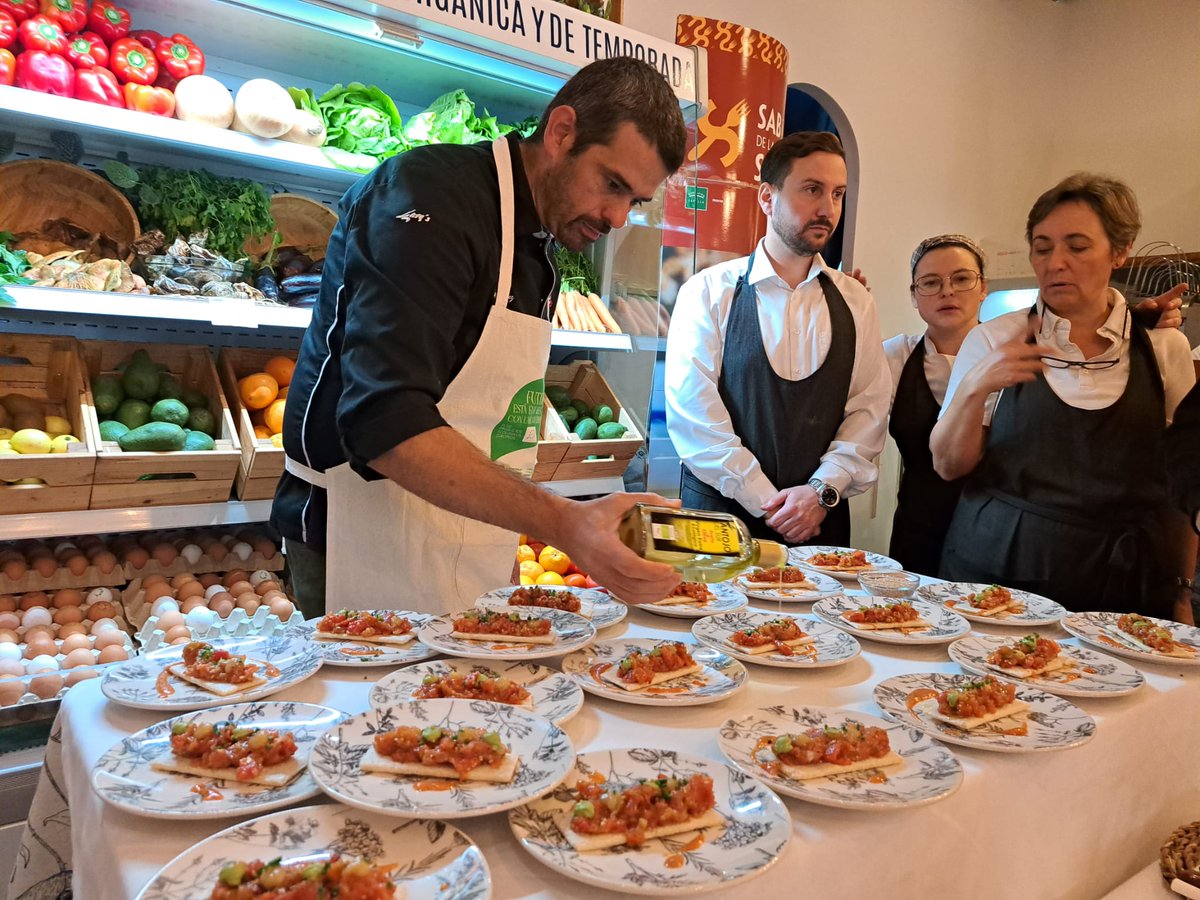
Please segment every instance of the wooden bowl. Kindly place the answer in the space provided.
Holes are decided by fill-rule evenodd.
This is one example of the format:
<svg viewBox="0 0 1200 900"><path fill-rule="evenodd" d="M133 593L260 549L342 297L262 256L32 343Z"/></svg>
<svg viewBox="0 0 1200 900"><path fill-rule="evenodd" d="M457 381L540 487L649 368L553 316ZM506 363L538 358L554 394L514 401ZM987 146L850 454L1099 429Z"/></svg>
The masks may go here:
<svg viewBox="0 0 1200 900"><path fill-rule="evenodd" d="M328 241L338 221L337 213L319 202L295 194L279 193L272 196L269 208L276 222L276 231L280 236L279 246L293 246L315 260L324 258ZM251 257L260 258L272 249L272 234L259 239L249 239L243 247Z"/></svg>

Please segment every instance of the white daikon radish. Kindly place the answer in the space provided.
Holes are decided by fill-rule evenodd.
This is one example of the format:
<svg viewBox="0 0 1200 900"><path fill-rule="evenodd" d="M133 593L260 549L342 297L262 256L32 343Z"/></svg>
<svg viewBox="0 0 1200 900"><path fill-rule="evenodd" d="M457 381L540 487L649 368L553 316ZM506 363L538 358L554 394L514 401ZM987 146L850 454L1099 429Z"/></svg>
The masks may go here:
<svg viewBox="0 0 1200 900"><path fill-rule="evenodd" d="M294 122L292 128L281 138L287 141L305 145L319 147L325 143L326 129L321 119L310 111L297 108L294 112Z"/></svg>
<svg viewBox="0 0 1200 900"><path fill-rule="evenodd" d="M234 118L234 99L228 90L216 79L206 75L191 75L181 80L175 90L175 116L180 120L205 124L224 129L229 128Z"/></svg>
<svg viewBox="0 0 1200 900"><path fill-rule="evenodd" d="M283 87L268 79L253 79L240 86L235 99L235 129L241 126L250 133L267 138L279 138L291 130L295 121L296 107L291 97Z"/></svg>

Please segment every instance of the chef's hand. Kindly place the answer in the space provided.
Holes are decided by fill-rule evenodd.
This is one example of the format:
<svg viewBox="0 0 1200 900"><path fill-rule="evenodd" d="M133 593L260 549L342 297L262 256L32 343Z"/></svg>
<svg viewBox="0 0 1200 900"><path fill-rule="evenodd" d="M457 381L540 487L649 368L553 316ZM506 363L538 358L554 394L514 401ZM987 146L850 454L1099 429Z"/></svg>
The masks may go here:
<svg viewBox="0 0 1200 900"><path fill-rule="evenodd" d="M1158 328L1179 328L1183 325L1182 304L1182 296L1190 290L1187 282L1181 282L1166 292L1156 297L1145 300L1133 307L1132 314L1146 325Z"/></svg>
<svg viewBox="0 0 1200 900"><path fill-rule="evenodd" d="M555 545L564 549L579 568L621 600L629 604L651 603L670 595L681 580L680 572L671 565L645 560L623 544L617 537L618 526L628 510L638 503L675 507L680 507L680 501L666 499L656 494L616 493L595 500L572 503L561 523Z"/></svg>
<svg viewBox="0 0 1200 900"><path fill-rule="evenodd" d="M786 488L778 492L761 505L766 516L765 523L780 534L786 543L795 544L805 541L818 534L827 512L819 503L816 491L806 484Z"/></svg>
<svg viewBox="0 0 1200 900"><path fill-rule="evenodd" d="M1034 341L1040 324L1040 316L1030 318L1029 325L1024 335L997 346L974 366L964 379L965 385L969 392L983 397L1020 383L1033 381L1046 368L1041 358L1043 352Z"/></svg>
<svg viewBox="0 0 1200 900"><path fill-rule="evenodd" d="M865 289L870 290L867 278L860 268L856 267L850 274L851 277L860 282Z"/></svg>

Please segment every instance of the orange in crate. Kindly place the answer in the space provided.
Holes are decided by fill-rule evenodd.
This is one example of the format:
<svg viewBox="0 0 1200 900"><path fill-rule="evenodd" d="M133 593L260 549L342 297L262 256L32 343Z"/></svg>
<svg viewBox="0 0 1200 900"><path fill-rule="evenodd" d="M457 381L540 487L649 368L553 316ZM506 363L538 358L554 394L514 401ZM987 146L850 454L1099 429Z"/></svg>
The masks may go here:
<svg viewBox="0 0 1200 900"><path fill-rule="evenodd" d="M294 373L295 363L292 359L281 356L276 356L267 361L264 366L264 372L274 378L280 388L285 388L289 385Z"/></svg>
<svg viewBox="0 0 1200 900"><path fill-rule="evenodd" d="M238 380L238 392L243 404L249 409L254 410L267 408L276 398L279 390L279 384L273 377L265 373L255 373Z"/></svg>
<svg viewBox="0 0 1200 900"><path fill-rule="evenodd" d="M271 434L281 434L283 430L283 426L286 400L277 399L270 404L267 408L264 415L264 421L267 428Z"/></svg>

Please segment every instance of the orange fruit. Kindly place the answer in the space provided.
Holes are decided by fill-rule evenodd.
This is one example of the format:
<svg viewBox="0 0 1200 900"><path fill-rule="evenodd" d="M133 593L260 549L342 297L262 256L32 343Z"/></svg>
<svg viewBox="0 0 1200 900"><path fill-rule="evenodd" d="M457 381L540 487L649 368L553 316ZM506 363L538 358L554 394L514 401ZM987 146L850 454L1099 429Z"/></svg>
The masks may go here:
<svg viewBox="0 0 1200 900"><path fill-rule="evenodd" d="M292 383L292 373L296 371L296 362L284 356L272 356L262 370L272 377L282 387L286 387Z"/></svg>
<svg viewBox="0 0 1200 900"><path fill-rule="evenodd" d="M522 574L520 577L520 585L533 585L534 583L533 579L530 576Z"/></svg>
<svg viewBox="0 0 1200 900"><path fill-rule="evenodd" d="M278 382L271 376L265 373L256 373L238 380L239 394L244 405L251 410L263 409L270 405L277 397L279 388Z"/></svg>
<svg viewBox="0 0 1200 900"><path fill-rule="evenodd" d="M565 574L571 563L570 558L563 552L551 546L547 546L540 551L538 561L542 568L559 575Z"/></svg>
<svg viewBox="0 0 1200 900"><path fill-rule="evenodd" d="M270 440L271 436L272 436L269 430L263 425L256 425L254 428L254 433L257 439Z"/></svg>
<svg viewBox="0 0 1200 900"><path fill-rule="evenodd" d="M534 561L536 557L531 547L523 543L518 547L517 556L517 562Z"/></svg>
<svg viewBox="0 0 1200 900"><path fill-rule="evenodd" d="M280 389L276 399L284 399L288 396L289 387L287 386L282 386Z"/></svg>
<svg viewBox="0 0 1200 900"><path fill-rule="evenodd" d="M266 427L265 418L265 410L249 410L248 414L252 425L256 427Z"/></svg>
<svg viewBox="0 0 1200 900"><path fill-rule="evenodd" d="M544 574L545 569L535 561L529 560L520 563L519 570L521 576L527 576L534 580Z"/></svg>
<svg viewBox="0 0 1200 900"><path fill-rule="evenodd" d="M540 585L565 586L564 578L556 572L551 571L547 571L535 579L535 584Z"/></svg>
<svg viewBox="0 0 1200 900"><path fill-rule="evenodd" d="M286 400L275 399L267 408L264 415L264 420L267 428L274 434L281 434L283 429Z"/></svg>
<svg viewBox="0 0 1200 900"><path fill-rule="evenodd" d="M564 579L565 585L578 588L585 588L587 580L586 576L581 574L572 574L566 576Z"/></svg>

